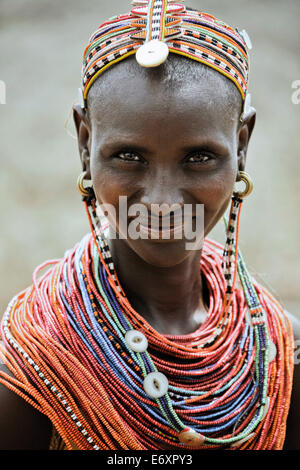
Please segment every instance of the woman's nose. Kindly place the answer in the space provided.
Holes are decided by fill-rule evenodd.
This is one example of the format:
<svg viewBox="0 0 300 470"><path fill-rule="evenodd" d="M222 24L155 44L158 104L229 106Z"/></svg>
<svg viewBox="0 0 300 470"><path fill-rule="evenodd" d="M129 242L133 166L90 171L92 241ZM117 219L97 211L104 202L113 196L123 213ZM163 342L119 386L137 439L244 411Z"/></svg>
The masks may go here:
<svg viewBox="0 0 300 470"><path fill-rule="evenodd" d="M155 177L149 178L143 190L143 193L140 200L140 203L145 205L149 211L162 215L166 215L170 212L173 212L183 207L184 203L184 195L179 181L177 181L176 176L171 172L161 170L156 173Z"/></svg>

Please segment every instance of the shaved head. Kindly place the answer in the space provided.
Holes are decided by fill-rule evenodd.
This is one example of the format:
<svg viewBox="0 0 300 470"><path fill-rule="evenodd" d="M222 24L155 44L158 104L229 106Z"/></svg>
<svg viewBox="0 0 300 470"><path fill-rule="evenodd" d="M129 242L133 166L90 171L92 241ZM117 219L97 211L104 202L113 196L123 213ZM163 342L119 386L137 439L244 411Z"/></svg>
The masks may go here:
<svg viewBox="0 0 300 470"><path fill-rule="evenodd" d="M99 106L103 94L108 97L111 90L112 81L119 80L120 82L124 76L135 78L138 74L146 79L144 80L150 80L166 87L166 92L184 88L188 88L192 84L199 83L199 93L203 92L201 85L202 82L210 83L212 88L219 90L219 96L222 101L225 117L234 116L238 119L242 111L243 100L237 88L232 81L220 73L204 64L179 55L170 53L168 60L159 67L151 68L143 68L136 62L135 57L131 57L119 63L101 75L92 86L87 97L87 113L90 120L94 106ZM215 99L215 93L212 93L212 99Z"/></svg>

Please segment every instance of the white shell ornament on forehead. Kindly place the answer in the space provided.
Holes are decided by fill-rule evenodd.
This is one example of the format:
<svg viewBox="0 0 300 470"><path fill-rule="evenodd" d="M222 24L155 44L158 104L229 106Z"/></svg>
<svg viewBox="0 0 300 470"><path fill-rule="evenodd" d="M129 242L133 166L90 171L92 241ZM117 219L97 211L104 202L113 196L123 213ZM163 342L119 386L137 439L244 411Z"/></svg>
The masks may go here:
<svg viewBox="0 0 300 470"><path fill-rule="evenodd" d="M131 36L134 40L141 41L145 43L139 47L136 53L136 61L143 67L156 67L164 63L167 59L169 55L169 49L168 45L171 40L181 35L181 30L179 26L182 22L182 18L178 15L186 10L182 4L167 0L141 0L133 2L137 6L130 11L134 18L130 26L139 29Z"/></svg>
<svg viewBox="0 0 300 470"><path fill-rule="evenodd" d="M160 65L166 61L169 54L169 49L166 43L158 40L151 40L140 47L137 51L136 55L136 59L139 64L144 67L156 67Z"/></svg>

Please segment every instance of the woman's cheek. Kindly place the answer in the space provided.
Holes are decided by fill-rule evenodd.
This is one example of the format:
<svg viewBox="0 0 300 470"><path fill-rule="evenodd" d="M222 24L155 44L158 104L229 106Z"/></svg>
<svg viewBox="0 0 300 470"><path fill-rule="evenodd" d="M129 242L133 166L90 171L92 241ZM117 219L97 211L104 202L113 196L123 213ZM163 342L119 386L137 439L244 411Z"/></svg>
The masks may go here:
<svg viewBox="0 0 300 470"><path fill-rule="evenodd" d="M232 194L236 177L235 171L229 168L228 171L216 173L207 178L203 179L199 184L196 198L200 201L206 206L212 210L218 210L219 207L224 205L224 202L230 198Z"/></svg>
<svg viewBox="0 0 300 470"><path fill-rule="evenodd" d="M122 196L127 198L130 197L129 188L133 186L127 183L128 182L109 169L103 167L101 168L99 167L97 171L92 171L92 177L94 190L98 201L101 204L108 204L113 205L116 211L118 211L119 205L119 198Z"/></svg>

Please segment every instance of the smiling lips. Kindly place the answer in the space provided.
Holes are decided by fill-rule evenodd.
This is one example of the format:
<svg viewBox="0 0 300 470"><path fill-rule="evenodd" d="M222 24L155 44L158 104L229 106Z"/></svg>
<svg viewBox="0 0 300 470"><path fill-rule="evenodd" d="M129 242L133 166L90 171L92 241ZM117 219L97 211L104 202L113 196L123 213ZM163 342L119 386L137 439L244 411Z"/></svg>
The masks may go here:
<svg viewBox="0 0 300 470"><path fill-rule="evenodd" d="M184 232L184 224L182 214L175 216L172 215L162 216L151 215L153 216L146 218L139 218L138 220L139 224L138 224L141 235L147 238L160 239L170 239L177 238L182 239Z"/></svg>
<svg viewBox="0 0 300 470"><path fill-rule="evenodd" d="M166 229L174 228L174 227L182 225L183 221L182 220L182 214L176 215L177 216L169 215L161 216L153 215L153 213L150 217L150 215L146 218L139 217L140 224L144 226L161 230Z"/></svg>
<svg viewBox="0 0 300 470"><path fill-rule="evenodd" d="M147 236L147 238L154 239L166 238L166 239L170 238L170 239L175 237L175 236L181 234L181 239L183 233L184 225L182 224L175 226L172 227L170 226L166 228L158 227L160 228L154 228L148 225L147 226L143 225L140 222L139 227L139 229L141 234Z"/></svg>

